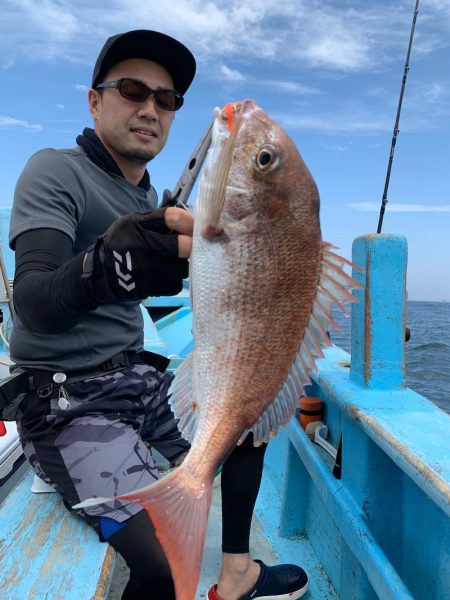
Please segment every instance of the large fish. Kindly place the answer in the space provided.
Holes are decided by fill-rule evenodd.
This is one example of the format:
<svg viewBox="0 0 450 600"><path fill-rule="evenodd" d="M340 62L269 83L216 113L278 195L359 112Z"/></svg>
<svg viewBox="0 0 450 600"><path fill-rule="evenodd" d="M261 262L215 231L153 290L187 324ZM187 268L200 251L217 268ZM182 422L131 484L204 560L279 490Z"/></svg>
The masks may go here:
<svg viewBox="0 0 450 600"><path fill-rule="evenodd" d="M291 139L255 102L248 100L215 111L212 141L205 164L196 205L190 280L192 295L194 351L181 366L172 385L171 403L183 434L193 445L182 465L159 482L121 497L142 504L148 512L170 563L178 600L194 600L200 569L215 472L236 444L252 430L255 444L263 443L293 416L317 358L322 356L321 347L330 344L326 330L335 325L331 317L331 305L353 300L347 288L358 286L342 269L344 260L332 253L330 245L322 242L319 218L319 198L315 183ZM105 498L96 498L95 503L104 502Z"/></svg>

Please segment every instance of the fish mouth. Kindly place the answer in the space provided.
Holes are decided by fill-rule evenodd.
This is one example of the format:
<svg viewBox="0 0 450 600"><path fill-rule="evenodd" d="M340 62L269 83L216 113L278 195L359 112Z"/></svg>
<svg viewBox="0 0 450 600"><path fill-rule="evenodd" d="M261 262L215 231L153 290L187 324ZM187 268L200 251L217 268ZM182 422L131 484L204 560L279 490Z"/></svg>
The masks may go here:
<svg viewBox="0 0 450 600"><path fill-rule="evenodd" d="M220 126L223 132L227 131L227 135L230 135L236 124L240 124L243 118L258 108L256 101L249 99L235 102L230 102L223 107L225 108L216 110L216 118L220 121Z"/></svg>
<svg viewBox="0 0 450 600"><path fill-rule="evenodd" d="M221 118L228 122L230 114L234 117L238 116L241 112L244 113L257 107L256 101L249 99L243 99L245 100L234 102L230 102L221 110L220 114Z"/></svg>

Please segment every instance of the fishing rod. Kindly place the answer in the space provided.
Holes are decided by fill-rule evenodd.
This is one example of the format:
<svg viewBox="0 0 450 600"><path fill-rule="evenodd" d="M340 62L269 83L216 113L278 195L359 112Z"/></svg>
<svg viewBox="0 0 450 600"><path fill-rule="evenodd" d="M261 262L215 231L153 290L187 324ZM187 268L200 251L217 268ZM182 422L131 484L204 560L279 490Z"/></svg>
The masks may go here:
<svg viewBox="0 0 450 600"><path fill-rule="evenodd" d="M384 189L380 211L377 233L380 234L381 232L385 208L388 202L387 197L391 171L397 138L399 131L399 125L401 110L408 72L409 72L409 62L418 11L419 0L416 0L411 31L402 81L401 88L393 134ZM335 462L332 473L336 479L341 479L342 473L342 449L343 443L341 434L339 440ZM405 331L405 341L410 340L410 331L406 326Z"/></svg>
<svg viewBox="0 0 450 600"><path fill-rule="evenodd" d="M392 166L396 143L399 132L399 124L402 105L407 76L409 71L409 64L410 56L418 12L419 0L416 0L410 36L401 88L393 134L389 159L388 164L387 171L378 224L377 233L380 234L381 232L385 208L388 202L387 198L391 172Z"/></svg>

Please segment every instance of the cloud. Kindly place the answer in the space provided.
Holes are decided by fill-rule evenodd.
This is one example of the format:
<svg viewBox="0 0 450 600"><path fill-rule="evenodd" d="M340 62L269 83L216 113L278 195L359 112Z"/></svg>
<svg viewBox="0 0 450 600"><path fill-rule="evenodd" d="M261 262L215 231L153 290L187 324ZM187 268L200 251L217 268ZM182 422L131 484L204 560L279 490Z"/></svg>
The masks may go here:
<svg viewBox="0 0 450 600"><path fill-rule="evenodd" d="M57 104L56 107L59 110L63 110L64 108L64 104Z"/></svg>
<svg viewBox="0 0 450 600"><path fill-rule="evenodd" d="M225 4L216 0L179 0L175 3L171 0L114 0L109 3L107 12L101 0L2 0L2 19L0 23L0 55L4 67L20 61L74 61L91 65L107 35L129 29L146 27L168 32L186 43L204 66L212 70L218 62L226 61L228 70L241 72L240 66L256 60L296 66L300 60L303 68L323 68L340 72L372 70L398 59L398 50L403 50L412 15L411 7L405 2L380 1L372 4L358 0L324 0L320 2L308 0L266 0L262 3L258 0L230 0ZM448 43L450 25L444 17L449 14L448 1L433 0L424 10L418 44L427 42L427 51Z"/></svg>
<svg viewBox="0 0 450 600"><path fill-rule="evenodd" d="M229 81L240 82L244 80L245 76L237 70L231 69L225 65L221 65L219 69L221 74L225 79Z"/></svg>
<svg viewBox="0 0 450 600"><path fill-rule="evenodd" d="M219 68L220 75L223 80L239 83L246 82L254 87L257 86L261 86L271 93L276 93L289 94L297 96L303 96L315 94L324 94L324 92L316 87L301 84L295 81L291 81L279 79L266 79L253 77L249 75L245 75L239 71L222 64Z"/></svg>
<svg viewBox="0 0 450 600"><path fill-rule="evenodd" d="M393 202L388 204L388 208L390 212L397 212L424 213L428 212L433 213L445 213L450 212L450 205L434 205L412 204L401 204ZM348 207L363 212L380 212L380 203L370 202L362 202L360 203L353 203L347 204Z"/></svg>
<svg viewBox="0 0 450 600"><path fill-rule="evenodd" d="M297 95L325 94L323 91L315 87L304 85L300 83L294 81L290 81L273 79L258 79L251 83L263 85L262 86L271 88L270 92L271 91L275 91Z"/></svg>
<svg viewBox="0 0 450 600"><path fill-rule="evenodd" d="M348 148L345 146L338 144L324 144L324 148L331 151L341 153L347 150Z"/></svg>
<svg viewBox="0 0 450 600"><path fill-rule="evenodd" d="M440 16L445 18L446 17L450 19L450 4L449 0L427 0L427 6L441 14Z"/></svg>
<svg viewBox="0 0 450 600"><path fill-rule="evenodd" d="M24 129L28 131L35 132L42 131L43 127L39 124L32 124L25 120L20 120L13 117L5 116L0 116L0 128L11 129L16 128L20 128Z"/></svg>
<svg viewBox="0 0 450 600"><path fill-rule="evenodd" d="M275 113L270 116L287 128L297 130L312 130L326 135L338 133L353 133L376 134L388 132L392 129L392 116L389 117L373 113L369 110L362 107L354 107L353 110L349 107L343 107L330 112L324 112L320 113L312 109L296 114L291 112L287 113Z"/></svg>
<svg viewBox="0 0 450 600"><path fill-rule="evenodd" d="M403 63L411 23L412 9L409 3L386 0L370 3L365 0L264 0L230 0L225 4L215 0L158 0L111 0L106 11L101 0L2 0L2 18L0 22L0 63L5 67L35 61L41 63L70 62L86 65L90 71L101 46L108 35L129 29L147 27L172 34L193 50L198 62L198 82L215 80L227 85L241 85L247 95L253 98L254 90L269 95L289 95L291 114L280 115L282 123L288 127L331 133L392 133L401 67ZM422 83L412 80L408 82L400 127L402 132L445 128L450 121L450 91L443 72L441 78ZM450 40L450 0L434 0L421 10L414 46L414 61L422 53L443 48ZM395 88L378 74L388 70L393 62L398 70ZM361 100L358 106L352 106L344 99L350 93ZM85 93L89 85L75 84L75 90ZM304 101L298 116L295 96ZM308 95L314 96L314 102L308 103ZM340 79L347 84L339 88Z"/></svg>
<svg viewBox="0 0 450 600"><path fill-rule="evenodd" d="M67 1L63 2L52 0L2 0L2 18L0 28L0 45L2 65L6 67L19 61L33 62L39 60L53 61L61 56L61 50L65 51L66 47L75 37L78 31L79 21L74 12L75 5L70 9Z"/></svg>
<svg viewBox="0 0 450 600"><path fill-rule="evenodd" d="M442 83L434 82L427 85L423 90L423 96L427 102L431 103L435 103L443 101L447 104L450 100L450 93L449 86Z"/></svg>

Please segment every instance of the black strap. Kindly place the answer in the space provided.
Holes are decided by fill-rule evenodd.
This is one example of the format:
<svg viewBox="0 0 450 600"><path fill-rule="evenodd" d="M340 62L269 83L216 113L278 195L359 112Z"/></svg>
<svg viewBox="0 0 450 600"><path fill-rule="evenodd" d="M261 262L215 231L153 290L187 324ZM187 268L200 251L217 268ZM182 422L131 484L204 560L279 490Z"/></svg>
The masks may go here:
<svg viewBox="0 0 450 600"><path fill-rule="evenodd" d="M19 374L14 374L2 380L0 384L0 411L12 404L15 398L26 392L29 385L29 375L25 373L17 373Z"/></svg>
<svg viewBox="0 0 450 600"><path fill-rule="evenodd" d="M152 366L163 373L171 361L166 357L152 352L144 351L140 352L126 351L117 354L99 365L90 369L84 369L72 371L64 371L67 377L67 382L89 378L102 375L115 370L137 363L143 363ZM30 370L36 390L42 386L46 386L53 381L53 377L54 371Z"/></svg>
<svg viewBox="0 0 450 600"><path fill-rule="evenodd" d="M169 365L171 360L167 357L150 351L142 351L140 354L142 362L157 369L159 371L164 373Z"/></svg>
<svg viewBox="0 0 450 600"><path fill-rule="evenodd" d="M37 390L40 396L45 397L52 392L53 376L56 371L51 371L39 369L27 369L26 371L14 374L6 378L0 382L0 411L13 404L16 398L31 391ZM139 352L127 351L116 355L94 368L75 371L66 372L68 382L104 374L126 366L140 362L152 366L160 372L164 372L171 361L166 357L152 352L146 351Z"/></svg>
<svg viewBox="0 0 450 600"><path fill-rule="evenodd" d="M136 352L128 351L118 354L101 364L96 370L108 372L128 365L140 362L151 366L164 373L171 360L166 357L149 351ZM73 373L72 372L67 376L72 377Z"/></svg>
<svg viewBox="0 0 450 600"><path fill-rule="evenodd" d="M165 372L171 360L164 356L148 351L135 352L131 351L127 351L118 354L101 364L96 370L106 371L106 372L132 364L140 362L152 366L161 372ZM72 372L68 375L72 377Z"/></svg>

